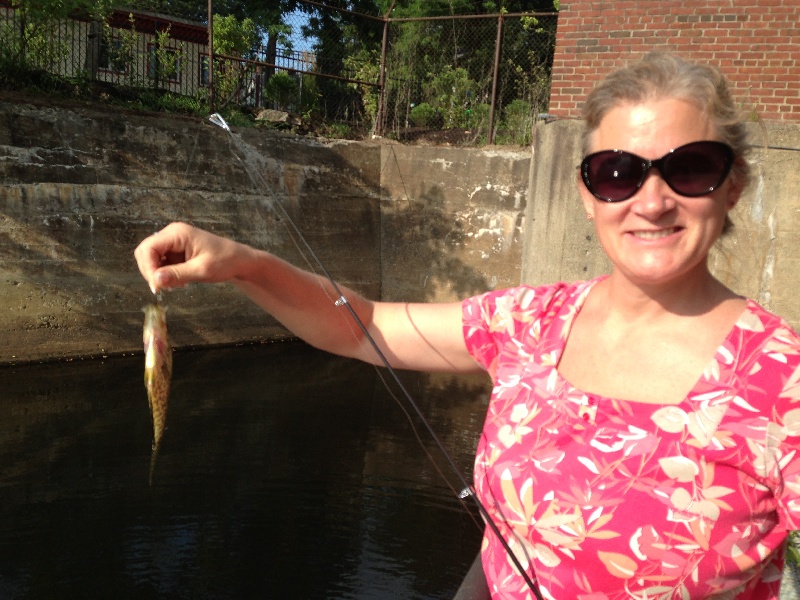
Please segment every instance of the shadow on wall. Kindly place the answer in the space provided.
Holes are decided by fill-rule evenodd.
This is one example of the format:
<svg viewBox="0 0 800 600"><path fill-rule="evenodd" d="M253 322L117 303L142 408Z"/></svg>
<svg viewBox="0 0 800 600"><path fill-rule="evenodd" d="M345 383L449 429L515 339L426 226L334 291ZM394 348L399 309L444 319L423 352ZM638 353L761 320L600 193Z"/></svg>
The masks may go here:
<svg viewBox="0 0 800 600"><path fill-rule="evenodd" d="M386 209L383 214L383 254L385 263L383 285L384 295L390 294L393 299L408 301L424 301L455 300L486 291L490 286L485 274L460 256L469 239L464 225L455 220L453 215L445 210L442 189L432 185L417 198L405 200L405 208Z"/></svg>
<svg viewBox="0 0 800 600"><path fill-rule="evenodd" d="M522 238L527 189L529 184L530 154L522 152L504 152L484 149L420 148L386 145L383 150L382 182L384 193L381 213L383 237L381 241L383 273L382 299L397 301L453 301L485 291L519 284L522 258Z"/></svg>
<svg viewBox="0 0 800 600"><path fill-rule="evenodd" d="M50 183L6 186L2 193L4 207L0 220L0 294L6 310L0 322L0 360L35 351L46 340L56 353L74 354L70 349L75 340L82 337L87 339L84 354L101 355L111 350L111 340L124 336L134 321L141 322L141 300L133 307L129 305L131 287L129 253L125 261L113 248L134 248L138 231L127 226L124 221L96 210L97 198L90 196L79 198L63 197L64 189Z"/></svg>
<svg viewBox="0 0 800 600"><path fill-rule="evenodd" d="M318 270L274 203L280 203L334 279L374 299L386 291L404 300L451 299L486 290L491 284L475 255L488 238L477 239L465 211L445 200L444 187L432 184L412 199L392 203L381 183L381 145L317 141L253 129L234 133L258 153L257 168L262 176L253 184L231 138L223 130L198 120L136 113L119 114L88 106L40 106L0 100L0 175L6 184L0 191L0 297L7 309L0 318L0 363L134 352L141 349L142 306L152 299L131 255L139 240L178 219L272 252L302 267ZM171 333L176 346L215 345L285 338L288 332L228 285L192 286L167 295Z"/></svg>

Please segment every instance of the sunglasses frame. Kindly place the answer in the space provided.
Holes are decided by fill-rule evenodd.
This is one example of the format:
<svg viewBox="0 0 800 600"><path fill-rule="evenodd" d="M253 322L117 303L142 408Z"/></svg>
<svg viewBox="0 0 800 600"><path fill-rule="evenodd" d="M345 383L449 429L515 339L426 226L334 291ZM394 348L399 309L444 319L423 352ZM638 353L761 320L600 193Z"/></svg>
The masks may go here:
<svg viewBox="0 0 800 600"><path fill-rule="evenodd" d="M651 169L656 168L664 182L676 193L685 197L699 197L707 195L722 185L729 175L735 161L735 155L733 149L726 143L713 140L701 140L683 145L671 150L658 159L649 160L630 152L617 149L600 151L587 155L582 161L580 165L581 176L585 186L594 197L605 202L621 202L631 198L641 189ZM724 167L716 184L698 193L687 193L675 188L671 181L672 177L665 173L665 168L669 173L669 162L679 153L700 145L719 149L725 161ZM600 195L594 188L590 180L589 169L591 160L602 155L626 155L640 162L641 170L638 181L629 194L619 198Z"/></svg>

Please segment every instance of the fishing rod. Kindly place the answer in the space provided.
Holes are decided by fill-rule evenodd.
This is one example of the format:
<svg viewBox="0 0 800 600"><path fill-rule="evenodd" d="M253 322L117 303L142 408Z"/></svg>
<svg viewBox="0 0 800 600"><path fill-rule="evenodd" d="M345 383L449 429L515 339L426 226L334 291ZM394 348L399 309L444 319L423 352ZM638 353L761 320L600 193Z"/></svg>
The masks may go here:
<svg viewBox="0 0 800 600"><path fill-rule="evenodd" d="M281 203L277 198L274 204L308 254L331 286L336 296L333 301L335 306L345 308L352 319L373 349L380 362L388 371L403 396L412 408L431 437L462 487L462 491L456 495L462 503L467 497L471 498L478 511L499 541L516 568L538 600L544 600L537 586L524 568L484 506L437 434L387 358L330 273ZM257 186L260 182L262 189L270 190L267 181L261 174L250 167L246 161L234 154L243 164L252 183ZM237 139L225 120L218 112L209 116L209 121L225 130L236 143Z"/></svg>

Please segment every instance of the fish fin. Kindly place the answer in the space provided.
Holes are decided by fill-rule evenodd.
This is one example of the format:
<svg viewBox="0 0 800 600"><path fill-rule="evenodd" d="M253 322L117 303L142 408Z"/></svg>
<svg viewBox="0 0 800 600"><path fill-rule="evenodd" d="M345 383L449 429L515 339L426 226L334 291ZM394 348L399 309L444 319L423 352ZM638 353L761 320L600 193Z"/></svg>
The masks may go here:
<svg viewBox="0 0 800 600"><path fill-rule="evenodd" d="M153 484L155 467L159 451L160 443L154 443L152 448L150 464L149 477L148 482L151 488Z"/></svg>

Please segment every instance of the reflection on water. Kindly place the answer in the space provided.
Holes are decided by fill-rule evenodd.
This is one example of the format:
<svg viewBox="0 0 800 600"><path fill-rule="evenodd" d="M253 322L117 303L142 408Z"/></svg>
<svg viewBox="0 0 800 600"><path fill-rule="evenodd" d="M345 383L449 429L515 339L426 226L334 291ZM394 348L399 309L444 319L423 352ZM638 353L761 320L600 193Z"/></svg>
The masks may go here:
<svg viewBox="0 0 800 600"><path fill-rule="evenodd" d="M428 460L401 409L380 384L373 367L317 352L297 342L266 346L176 353L170 413L152 488L147 484L152 431L143 382L143 357L3 368L0 412L0 598L305 598L309 599L451 598L478 549L480 533L471 515L461 507ZM486 402L486 380L403 374L406 383L459 465L469 474ZM437 454L433 444L421 433L430 454Z"/></svg>

